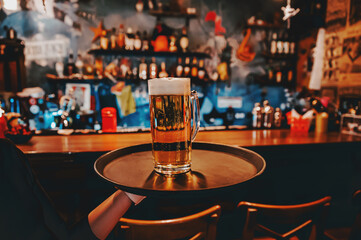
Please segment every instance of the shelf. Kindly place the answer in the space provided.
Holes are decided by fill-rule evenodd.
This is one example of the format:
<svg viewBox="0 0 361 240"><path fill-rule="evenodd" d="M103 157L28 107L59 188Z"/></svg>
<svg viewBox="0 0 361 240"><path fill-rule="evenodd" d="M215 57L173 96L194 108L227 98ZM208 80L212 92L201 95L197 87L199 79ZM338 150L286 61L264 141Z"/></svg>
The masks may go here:
<svg viewBox="0 0 361 240"><path fill-rule="evenodd" d="M267 53L261 53L262 56L267 59L282 60L293 60L297 58L297 54L293 54L281 55L274 55Z"/></svg>
<svg viewBox="0 0 361 240"><path fill-rule="evenodd" d="M60 83L64 82L69 83L86 83L91 84L98 83L106 81L110 81L109 79L105 78L87 77L73 76L69 77L63 76L65 77L59 77L55 75L50 74L46 74L46 78L51 81Z"/></svg>
<svg viewBox="0 0 361 240"><path fill-rule="evenodd" d="M93 49L88 51L89 54L98 55L96 56L105 55L121 56L136 57L180 57L184 58L187 57L206 58L210 58L209 54L197 52L184 52L186 53L180 52L163 52L143 51L124 50L118 49L105 50L101 49Z"/></svg>
<svg viewBox="0 0 361 240"><path fill-rule="evenodd" d="M189 18L189 19L193 18L197 18L199 16L195 13L193 14L189 14L186 12L182 12L168 11L152 10L148 12L150 13L149 14L153 16L160 17L180 18Z"/></svg>

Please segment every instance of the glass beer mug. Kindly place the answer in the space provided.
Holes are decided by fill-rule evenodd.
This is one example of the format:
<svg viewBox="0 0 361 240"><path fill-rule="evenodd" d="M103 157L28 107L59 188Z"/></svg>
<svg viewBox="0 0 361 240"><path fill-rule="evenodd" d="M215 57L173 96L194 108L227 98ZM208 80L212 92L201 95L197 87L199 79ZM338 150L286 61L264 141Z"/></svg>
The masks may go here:
<svg viewBox="0 0 361 240"><path fill-rule="evenodd" d="M159 173L167 175L173 175L188 172L191 167L191 158L192 142L195 138L200 124L198 95L195 91L190 90L190 78L159 78L148 81L149 94L150 100L150 117L152 141L152 149L154 165L154 170Z"/></svg>

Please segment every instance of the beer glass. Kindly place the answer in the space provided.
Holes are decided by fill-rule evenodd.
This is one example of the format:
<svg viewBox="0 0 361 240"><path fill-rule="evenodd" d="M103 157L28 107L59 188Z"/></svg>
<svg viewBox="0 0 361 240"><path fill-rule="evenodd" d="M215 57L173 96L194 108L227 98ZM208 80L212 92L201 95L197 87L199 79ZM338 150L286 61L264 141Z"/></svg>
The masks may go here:
<svg viewBox="0 0 361 240"><path fill-rule="evenodd" d="M200 122L199 111L199 103L196 91L190 91L190 78L159 78L148 81L150 104L150 118L152 141L152 151L155 171L162 174L169 175L184 173L189 171L191 167L191 157L192 143L198 131Z"/></svg>

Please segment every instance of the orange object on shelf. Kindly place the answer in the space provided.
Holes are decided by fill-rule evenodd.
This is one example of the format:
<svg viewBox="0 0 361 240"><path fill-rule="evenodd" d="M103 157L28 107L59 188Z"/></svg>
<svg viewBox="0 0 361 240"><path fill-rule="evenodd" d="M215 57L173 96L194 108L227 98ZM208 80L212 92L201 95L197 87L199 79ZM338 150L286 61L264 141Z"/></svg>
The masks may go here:
<svg viewBox="0 0 361 240"><path fill-rule="evenodd" d="M105 132L116 132L117 128L117 113L115 108L111 107L106 107L101 110L102 122L102 131Z"/></svg>
<svg viewBox="0 0 361 240"><path fill-rule="evenodd" d="M155 39L155 40L153 44L153 48L155 52L168 51L168 40L167 36L161 35L159 36Z"/></svg>

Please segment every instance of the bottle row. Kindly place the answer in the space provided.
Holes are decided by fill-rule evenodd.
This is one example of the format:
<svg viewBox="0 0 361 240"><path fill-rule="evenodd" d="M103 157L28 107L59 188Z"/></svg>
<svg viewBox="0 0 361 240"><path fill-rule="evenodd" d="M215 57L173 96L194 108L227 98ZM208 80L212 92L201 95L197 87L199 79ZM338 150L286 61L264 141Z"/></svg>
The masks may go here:
<svg viewBox="0 0 361 240"><path fill-rule="evenodd" d="M167 34L167 35L157 32L159 28L162 29L161 25L157 25L153 33L152 37L149 37L147 31L143 31L143 33L137 30L134 34L132 27L128 27L126 33L123 24L121 23L119 29L114 28L113 27L111 31L103 30L100 37L99 44L92 47L93 49L97 49L110 50L108 49L117 50L142 51L169 52L187 52L189 45L189 40L187 34L187 28L183 27L180 35L175 33Z"/></svg>
<svg viewBox="0 0 361 240"><path fill-rule="evenodd" d="M252 127L257 129L264 128L270 129L271 128L280 128L282 123L282 113L280 109L281 108L278 108L274 109L270 104L268 100L265 100L262 107L260 103L255 103L255 105L252 111Z"/></svg>
<svg viewBox="0 0 361 240"><path fill-rule="evenodd" d="M267 43L267 50L266 54L272 56L285 56L283 57L295 55L296 51L296 42L294 38L290 36L290 34L286 31L271 31L268 38Z"/></svg>
<svg viewBox="0 0 361 240"><path fill-rule="evenodd" d="M282 86L295 84L294 83L295 79L295 68L293 64L289 63L282 62L281 64L278 63L273 65L271 61L267 66L266 71L265 83L271 85L282 85Z"/></svg>
<svg viewBox="0 0 361 240"><path fill-rule="evenodd" d="M101 57L97 57L93 66L83 63L79 54L76 62L74 63L73 54L69 54L68 62L65 65L61 63L57 63L56 67L59 77L79 75L80 79L84 75L93 75L99 78L107 77L107 78L135 80L145 80L160 77L166 77L170 76L175 77L189 77L196 78L201 81L208 81L208 76L204 66L204 59L197 60L194 56L191 63L191 58L187 57L183 58L179 57L176 64L171 64L167 69L166 62L157 63L156 58L152 56L151 61L147 61L146 58L141 58L140 62L138 61L133 61L128 58L124 58L116 59L106 66L103 66L104 62Z"/></svg>

